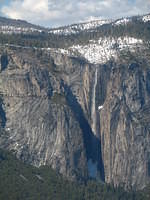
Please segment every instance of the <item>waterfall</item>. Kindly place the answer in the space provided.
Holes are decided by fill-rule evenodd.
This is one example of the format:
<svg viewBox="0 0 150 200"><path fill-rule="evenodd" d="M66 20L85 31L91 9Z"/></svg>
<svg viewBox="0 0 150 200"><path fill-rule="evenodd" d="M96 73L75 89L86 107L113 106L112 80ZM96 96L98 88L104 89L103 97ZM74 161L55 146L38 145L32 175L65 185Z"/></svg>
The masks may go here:
<svg viewBox="0 0 150 200"><path fill-rule="evenodd" d="M97 79L98 71L97 66L95 70L94 83L93 87L92 100L91 115L92 123L91 127L94 134L95 136L96 134L96 126L97 122L96 109L96 93Z"/></svg>
<svg viewBox="0 0 150 200"><path fill-rule="evenodd" d="M92 137L91 146L92 154L93 154L92 158L88 160L88 167L89 177L93 178L97 178L98 176L98 162L99 162L97 154L98 154L99 150L98 148L99 146L98 142L95 136L97 135L97 116L96 111L97 113L96 108L96 91L97 83L98 69L96 65L94 78L93 82L92 95L92 99L91 104L92 102L91 109L91 120L92 120L91 124L91 128L94 135L94 137Z"/></svg>

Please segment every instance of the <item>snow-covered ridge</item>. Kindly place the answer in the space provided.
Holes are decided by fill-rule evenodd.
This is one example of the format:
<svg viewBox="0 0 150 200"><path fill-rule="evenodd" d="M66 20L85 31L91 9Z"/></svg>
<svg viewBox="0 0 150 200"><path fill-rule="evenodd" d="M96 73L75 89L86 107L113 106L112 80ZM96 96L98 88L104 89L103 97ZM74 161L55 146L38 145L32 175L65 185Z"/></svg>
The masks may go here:
<svg viewBox="0 0 150 200"><path fill-rule="evenodd" d="M76 24L64 27L56 28L57 29L52 29L48 32L51 33L59 35L68 35L80 33L81 31L88 30L90 32L92 32L97 28L103 25L109 24L113 26L124 25L125 25L132 21L132 18L120 18L122 19L114 20L98 20L92 21L85 23Z"/></svg>
<svg viewBox="0 0 150 200"><path fill-rule="evenodd" d="M93 40L87 45L81 46L83 45L78 45L70 47L69 49L73 51L74 53L78 53L87 60L88 60L88 62L96 64L100 63L104 63L111 59L112 58L117 58L118 53L123 50L128 50L133 51L139 46L143 44L143 42L141 39L137 39L132 37L116 38L104 37L106 38L101 38L97 41L93 41Z"/></svg>
<svg viewBox="0 0 150 200"><path fill-rule="evenodd" d="M111 26L127 25L129 23L131 23L133 18L131 17L124 17L124 18L112 20L97 20L84 23L81 23L68 26L64 27L57 28L49 30L49 33L51 33L59 35L68 35L80 33L82 31L86 30L90 32L92 32L97 28L103 25L108 24L113 25ZM137 20L139 20L145 22L150 21L150 15L145 15L143 16L137 16Z"/></svg>
<svg viewBox="0 0 150 200"><path fill-rule="evenodd" d="M96 21L92 21L85 23L81 23L72 25L65 27L54 29L50 30L49 33L52 33L60 35L66 35L78 33L81 31L87 30L91 29L91 30L96 28L105 24L109 24L113 21L111 20L94 20Z"/></svg>
<svg viewBox="0 0 150 200"><path fill-rule="evenodd" d="M127 24L127 23L132 20L128 18L122 18L124 19L112 20L97 20L84 23L74 24L69 26L46 30L38 28L32 27L29 23L29 26L24 26L12 24L13 25L4 24L0 25L0 33L6 34L10 34L15 33L15 34L26 33L30 33L37 32L41 33L43 30L49 33L52 33L58 35L68 35L80 33L82 31L87 30L90 32L94 31L96 28L101 26L105 24L119 25L123 24Z"/></svg>

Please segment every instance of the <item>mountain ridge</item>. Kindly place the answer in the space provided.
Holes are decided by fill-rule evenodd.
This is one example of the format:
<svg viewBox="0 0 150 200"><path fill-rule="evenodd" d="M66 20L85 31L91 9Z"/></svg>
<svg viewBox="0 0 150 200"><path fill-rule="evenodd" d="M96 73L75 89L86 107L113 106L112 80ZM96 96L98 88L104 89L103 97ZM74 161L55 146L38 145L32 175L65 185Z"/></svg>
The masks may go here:
<svg viewBox="0 0 150 200"><path fill-rule="evenodd" d="M141 16L124 17L117 19L104 19L87 21L87 22L76 23L69 25L64 26L55 28L47 28L37 25L32 24L24 20L14 19L7 18L3 17L0 17L0 26L4 26L2 27L7 29L1 29L0 32L7 33L11 32L12 30L12 33L20 33L22 32L16 29L15 31L15 26L19 28L20 25L24 27L29 29L23 30L21 31L25 33L30 32L42 32L42 31L55 34L62 34L66 35L71 34L76 34L82 31L88 30L91 31L97 28L98 27L109 24L114 25L124 25L132 21L133 18L138 20L142 20L144 22L150 21L150 14L146 14ZM9 26L7 27L5 27L6 25L11 25L12 29L9 30Z"/></svg>

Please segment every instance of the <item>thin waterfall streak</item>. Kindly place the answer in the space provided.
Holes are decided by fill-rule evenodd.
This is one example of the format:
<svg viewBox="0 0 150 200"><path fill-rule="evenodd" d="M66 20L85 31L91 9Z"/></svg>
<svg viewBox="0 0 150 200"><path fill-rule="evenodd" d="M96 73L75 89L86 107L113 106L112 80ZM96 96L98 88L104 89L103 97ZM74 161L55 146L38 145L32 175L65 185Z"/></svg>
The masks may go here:
<svg viewBox="0 0 150 200"><path fill-rule="evenodd" d="M97 121L96 112L96 92L97 80L98 70L96 66L95 73L94 84L93 88L92 103L91 115L92 119L92 123L91 127L94 134L95 136L96 134L96 125Z"/></svg>

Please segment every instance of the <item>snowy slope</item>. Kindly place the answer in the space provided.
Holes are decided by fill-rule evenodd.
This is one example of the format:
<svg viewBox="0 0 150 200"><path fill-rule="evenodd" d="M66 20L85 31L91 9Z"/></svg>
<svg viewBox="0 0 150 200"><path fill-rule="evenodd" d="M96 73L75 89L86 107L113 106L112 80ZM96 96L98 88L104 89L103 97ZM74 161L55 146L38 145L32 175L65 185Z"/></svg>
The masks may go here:
<svg viewBox="0 0 150 200"><path fill-rule="evenodd" d="M97 41L90 41L90 44L82 46L83 45L78 45L70 47L70 51L71 49L75 54L75 52L78 53L88 61L88 62L96 64L100 63L104 63L112 58L117 58L118 52L119 52L126 49L127 50L133 51L139 46L143 44L143 41L140 39L138 39L130 37L126 37L122 38L120 37L116 39L107 37L109 38L104 37L106 38L101 38Z"/></svg>
<svg viewBox="0 0 150 200"><path fill-rule="evenodd" d="M111 59L114 58L116 60L121 51L126 50L133 52L137 50L137 47L145 47L142 45L144 45L143 41L140 39L135 38L125 36L127 37L120 38L122 37L116 38L104 37L99 39L98 41L94 41L94 40L89 41L89 44L85 45L76 45L72 46L67 49L53 48L41 48L44 50L51 52L59 53L70 56L79 57L86 59L89 63L96 64L101 64L105 63ZM101 109L101 108L102 107L98 108Z"/></svg>

